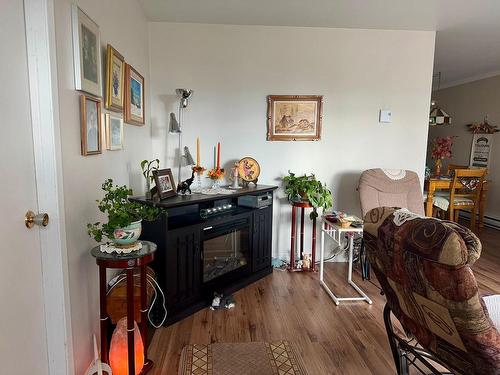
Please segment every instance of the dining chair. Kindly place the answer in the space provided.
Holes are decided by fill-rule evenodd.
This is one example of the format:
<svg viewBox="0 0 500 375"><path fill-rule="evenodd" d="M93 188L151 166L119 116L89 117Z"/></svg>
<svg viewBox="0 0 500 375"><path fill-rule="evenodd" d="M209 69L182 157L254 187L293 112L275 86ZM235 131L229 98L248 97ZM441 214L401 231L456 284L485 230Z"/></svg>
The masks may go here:
<svg viewBox="0 0 500 375"><path fill-rule="evenodd" d="M478 212L481 196L482 187L486 173L486 168L468 168L466 169L455 169L452 178L452 182L450 187L449 196L442 198L448 201L448 209L447 211L449 220L458 222L459 214L461 210L470 211L471 216L470 223L470 228L474 229L476 225L476 212Z"/></svg>
<svg viewBox="0 0 500 375"><path fill-rule="evenodd" d="M452 164L448 164L447 167L447 175L449 176L457 169L467 169L470 167L466 165Z"/></svg>

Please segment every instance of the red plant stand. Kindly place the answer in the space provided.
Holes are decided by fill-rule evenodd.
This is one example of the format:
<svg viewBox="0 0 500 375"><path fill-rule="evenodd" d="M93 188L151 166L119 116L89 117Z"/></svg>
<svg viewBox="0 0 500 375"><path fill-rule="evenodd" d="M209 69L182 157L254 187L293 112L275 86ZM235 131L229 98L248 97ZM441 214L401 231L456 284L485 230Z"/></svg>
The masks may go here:
<svg viewBox="0 0 500 375"><path fill-rule="evenodd" d="M315 260L316 238L316 218L312 219L312 236L311 259L311 268L297 268L295 260L295 250L297 235L296 225L297 217L297 212L300 208L300 260L303 260L304 244L305 209L314 207L308 202L304 201L302 202L292 202L292 220L291 239L290 262L288 269L290 271L300 271L315 272L316 270Z"/></svg>
<svg viewBox="0 0 500 375"><path fill-rule="evenodd" d="M142 249L126 254L107 253L101 252L99 245L91 250L91 255L96 258L96 262L99 267L100 311L101 359L105 363L109 364L109 354L107 330L109 322L109 317L106 310L106 294L107 290L106 269L126 269L127 285L127 320L128 362L128 374L135 374L134 326L134 291L133 274L134 268L140 268L140 306L141 316L140 331L144 347L144 365L140 374L146 374L153 366L153 361L147 358L148 343L147 338L147 313L148 309L147 304L147 282L146 265L153 261L155 252L157 247L154 243L146 241L142 241Z"/></svg>

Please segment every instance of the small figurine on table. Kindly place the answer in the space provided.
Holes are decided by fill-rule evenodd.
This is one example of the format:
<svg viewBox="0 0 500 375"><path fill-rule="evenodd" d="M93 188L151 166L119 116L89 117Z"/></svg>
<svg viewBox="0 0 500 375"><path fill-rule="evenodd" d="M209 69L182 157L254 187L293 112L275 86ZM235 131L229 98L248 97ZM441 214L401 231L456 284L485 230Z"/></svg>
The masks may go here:
<svg viewBox="0 0 500 375"><path fill-rule="evenodd" d="M238 162L236 162L232 170L233 173L232 174L231 180L232 184L228 187L231 189L238 189L242 188L239 185L239 166L240 166Z"/></svg>
<svg viewBox="0 0 500 375"><path fill-rule="evenodd" d="M190 187L194 180L194 176L195 172L194 169L193 169L191 177L180 183L179 184L177 187L177 193L184 195L185 194L188 192L190 193L188 194L192 194Z"/></svg>
<svg viewBox="0 0 500 375"><path fill-rule="evenodd" d="M312 260L311 258L311 254L305 253L303 253L303 257L302 262L303 269L310 269L311 267Z"/></svg>

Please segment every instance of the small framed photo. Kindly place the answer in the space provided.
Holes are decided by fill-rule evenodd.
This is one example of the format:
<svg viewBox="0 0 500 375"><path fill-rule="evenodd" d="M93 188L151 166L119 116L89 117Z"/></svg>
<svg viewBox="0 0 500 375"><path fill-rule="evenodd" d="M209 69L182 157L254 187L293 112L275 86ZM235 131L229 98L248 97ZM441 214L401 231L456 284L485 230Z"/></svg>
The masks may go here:
<svg viewBox="0 0 500 375"><path fill-rule="evenodd" d="M322 111L323 97L314 95L268 95L268 103L267 126L268 127L267 136L267 141L315 141L321 139Z"/></svg>
<svg viewBox="0 0 500 375"><path fill-rule="evenodd" d="M84 95L80 95L81 117L81 152L83 156L98 154L102 153L101 140L101 100L99 99Z"/></svg>
<svg viewBox="0 0 500 375"><path fill-rule="evenodd" d="M106 148L109 150L119 150L123 148L123 122L122 118L107 113L105 116L105 122L106 144Z"/></svg>
<svg viewBox="0 0 500 375"><path fill-rule="evenodd" d="M144 104L144 78L132 67L128 64L125 63L125 101L124 112L125 122L136 125L142 125L145 123Z"/></svg>
<svg viewBox="0 0 500 375"><path fill-rule="evenodd" d="M173 177L172 172L170 168L166 169L162 169L153 171L153 176L155 180L156 188L157 192L161 199L166 199L164 198L172 197L177 195L175 184Z"/></svg>
<svg viewBox="0 0 500 375"><path fill-rule="evenodd" d="M80 90L101 98L101 56L100 35L99 26L77 6L73 3L72 8L72 30L75 86L76 90Z"/></svg>
<svg viewBox="0 0 500 375"><path fill-rule="evenodd" d="M107 45L106 64L106 74L105 97L105 108L114 111L121 112L123 111L124 93L124 86L125 66L124 57L114 48L109 44Z"/></svg>

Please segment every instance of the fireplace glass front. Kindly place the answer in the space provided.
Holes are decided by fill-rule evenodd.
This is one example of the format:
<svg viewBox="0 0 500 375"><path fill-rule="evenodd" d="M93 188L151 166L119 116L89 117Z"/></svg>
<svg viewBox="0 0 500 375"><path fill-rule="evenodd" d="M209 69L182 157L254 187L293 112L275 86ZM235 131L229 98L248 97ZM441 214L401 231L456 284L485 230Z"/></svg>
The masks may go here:
<svg viewBox="0 0 500 375"><path fill-rule="evenodd" d="M225 274L247 265L249 261L249 227L245 226L237 229L228 229L229 231L204 240L203 243L203 282L207 282Z"/></svg>

